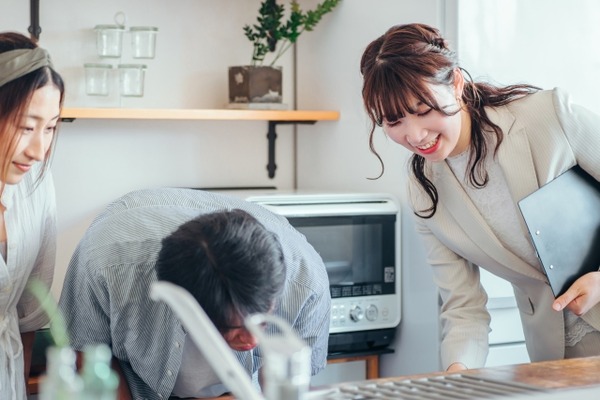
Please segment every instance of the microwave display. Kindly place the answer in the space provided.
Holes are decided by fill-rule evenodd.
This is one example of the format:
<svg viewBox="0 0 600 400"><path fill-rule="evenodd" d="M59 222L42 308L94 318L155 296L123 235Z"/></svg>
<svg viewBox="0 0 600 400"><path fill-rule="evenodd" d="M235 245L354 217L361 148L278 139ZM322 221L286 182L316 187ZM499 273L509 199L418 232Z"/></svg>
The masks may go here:
<svg viewBox="0 0 600 400"><path fill-rule="evenodd" d="M396 287L395 266L395 215L361 215L359 216L339 216L287 217L291 224L306 237L308 242L312 245L322 258L326 267L330 285L330 291L332 299L338 298L395 294Z"/></svg>

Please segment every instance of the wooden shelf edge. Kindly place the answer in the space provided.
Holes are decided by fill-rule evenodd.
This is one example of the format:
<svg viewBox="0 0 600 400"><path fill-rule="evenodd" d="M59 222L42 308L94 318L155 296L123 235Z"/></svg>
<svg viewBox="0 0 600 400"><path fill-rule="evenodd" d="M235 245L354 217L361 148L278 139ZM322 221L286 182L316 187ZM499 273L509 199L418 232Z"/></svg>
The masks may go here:
<svg viewBox="0 0 600 400"><path fill-rule="evenodd" d="M229 109L137 109L115 108L67 108L62 109L61 118L66 119L120 119L187 120L245 120L268 121L312 121L339 120L340 115L339 111L319 110L251 110Z"/></svg>

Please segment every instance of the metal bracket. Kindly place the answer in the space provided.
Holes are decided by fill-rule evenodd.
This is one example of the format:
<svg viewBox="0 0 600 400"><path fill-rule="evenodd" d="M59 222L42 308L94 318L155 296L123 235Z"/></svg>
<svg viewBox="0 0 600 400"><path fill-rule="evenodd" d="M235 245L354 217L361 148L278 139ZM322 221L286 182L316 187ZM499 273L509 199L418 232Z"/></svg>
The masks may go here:
<svg viewBox="0 0 600 400"><path fill-rule="evenodd" d="M41 28L39 24L39 0L30 0L30 26L28 27L28 31L31 35L31 39L37 42L41 33Z"/></svg>
<svg viewBox="0 0 600 400"><path fill-rule="evenodd" d="M277 136L276 130L276 126L282 124L315 124L317 121L274 121L270 120L268 123L268 131L267 135L268 143L268 162L267 166L268 174L269 178L273 179L275 175L275 171L277 167L275 161L275 144Z"/></svg>
<svg viewBox="0 0 600 400"><path fill-rule="evenodd" d="M288 121L278 121L268 120L268 131L267 135L268 145L268 161L267 165L268 175L271 179L275 177L275 171L277 167L275 160L275 145L277 136L276 129L277 125L302 124L315 124L316 120ZM72 122L77 118L69 118L65 117L60 119L63 122Z"/></svg>

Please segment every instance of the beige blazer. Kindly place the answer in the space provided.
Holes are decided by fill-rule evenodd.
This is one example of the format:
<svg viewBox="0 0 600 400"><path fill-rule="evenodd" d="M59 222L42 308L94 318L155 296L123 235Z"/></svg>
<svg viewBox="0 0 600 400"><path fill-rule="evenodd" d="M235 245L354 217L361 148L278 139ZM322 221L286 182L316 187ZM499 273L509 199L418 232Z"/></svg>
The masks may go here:
<svg viewBox="0 0 600 400"><path fill-rule="evenodd" d="M434 277L442 298L441 317L442 336L441 351L442 364L445 369L453 362L461 362L470 368L483 367L488 351L489 315L486 309L487 296L479 281L479 266L510 282L513 286L525 334L527 348L532 361L564 358L564 328L563 315L551 309L554 297L543 273L503 247L445 162L427 164L428 174L438 191L439 201L436 214L430 219L416 218L417 231L423 236L428 261L433 268ZM600 182L600 116L571 103L563 91L556 89L551 91L542 91L498 108L486 110L491 119L506 134L497 154L499 163L505 175L514 204L577 163ZM413 178L408 183L413 210L423 210L432 205ZM596 306L582 317L596 329L600 329L600 304Z"/></svg>

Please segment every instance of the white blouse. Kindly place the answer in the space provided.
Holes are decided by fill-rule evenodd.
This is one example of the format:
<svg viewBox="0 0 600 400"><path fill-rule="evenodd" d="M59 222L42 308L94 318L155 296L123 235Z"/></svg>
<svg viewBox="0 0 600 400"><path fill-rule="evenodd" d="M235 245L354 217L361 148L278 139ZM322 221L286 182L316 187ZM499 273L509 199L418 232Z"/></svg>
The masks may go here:
<svg viewBox="0 0 600 400"><path fill-rule="evenodd" d="M55 191L50 171L47 171L42 182L35 182L41 170L39 162L17 185L7 185L2 194L1 201L6 210L4 214L7 236L6 261L0 257L0 399L26 399L23 350L20 334L36 330L48 323L48 316L40 307L34 296L26 290L27 283L34 278L40 280L50 287L53 278L56 250L56 214Z"/></svg>

